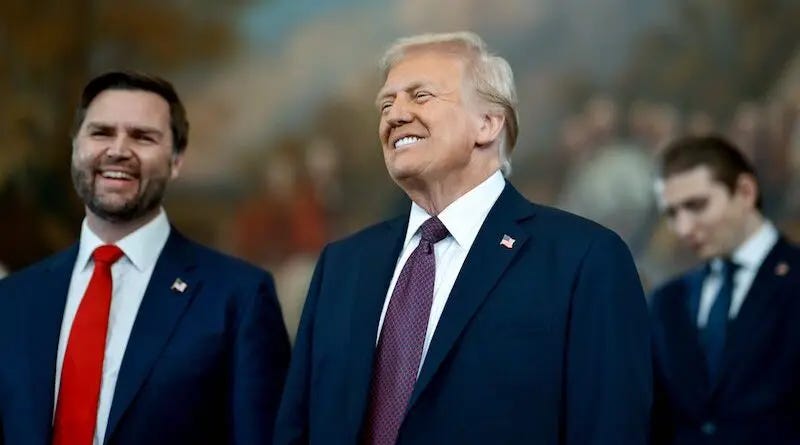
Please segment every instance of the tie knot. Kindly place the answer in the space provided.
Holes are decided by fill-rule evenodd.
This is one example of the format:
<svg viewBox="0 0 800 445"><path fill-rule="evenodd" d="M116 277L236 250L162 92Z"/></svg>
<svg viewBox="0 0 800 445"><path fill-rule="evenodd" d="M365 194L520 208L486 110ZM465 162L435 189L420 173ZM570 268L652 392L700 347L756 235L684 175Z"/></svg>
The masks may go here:
<svg viewBox="0 0 800 445"><path fill-rule="evenodd" d="M721 265L721 271L724 276L733 276L737 270L742 266L729 258L723 258Z"/></svg>
<svg viewBox="0 0 800 445"><path fill-rule="evenodd" d="M434 216L425 221L422 225L420 229L422 239L432 244L434 244L445 238L449 233L447 229L439 219L440 218Z"/></svg>
<svg viewBox="0 0 800 445"><path fill-rule="evenodd" d="M113 264L122 257L123 251L118 247L114 245L102 245L95 249L92 256L95 262L96 263Z"/></svg>

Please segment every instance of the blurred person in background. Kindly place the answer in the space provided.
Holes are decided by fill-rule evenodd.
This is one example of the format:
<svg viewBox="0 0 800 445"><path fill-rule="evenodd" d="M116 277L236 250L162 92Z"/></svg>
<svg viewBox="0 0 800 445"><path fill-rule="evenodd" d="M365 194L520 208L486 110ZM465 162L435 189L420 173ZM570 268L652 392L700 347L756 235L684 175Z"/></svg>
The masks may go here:
<svg viewBox="0 0 800 445"><path fill-rule="evenodd" d="M0 281L0 384L0 444L80 445L161 443L178 444L268 444L289 357L288 340L270 275L265 271L192 242L172 227L161 205L167 184L179 176L189 135L184 107L170 83L155 76L129 72L109 72L92 79L83 90L75 121L71 172L75 188L87 209L79 241L70 248Z"/></svg>
<svg viewBox="0 0 800 445"><path fill-rule="evenodd" d="M308 175L298 161L297 155L286 149L268 158L261 169L259 186L255 187L251 195L239 205L235 212L231 233L233 250L238 255L256 264L271 270L279 267L296 254L315 255L321 250L328 236L327 219L323 205Z"/></svg>
<svg viewBox="0 0 800 445"><path fill-rule="evenodd" d="M654 291L651 298L655 367L655 395L652 436L654 444L714 444L737 445L768 444L775 445L800 443L800 317L800 250L788 242L762 213L760 185L753 167L740 150L726 140L715 136L690 136L675 140L662 152L657 186L661 206L671 229L680 241L694 251L701 265L669 281Z"/></svg>
<svg viewBox="0 0 800 445"><path fill-rule="evenodd" d="M329 238L331 221L336 220L328 204L336 204L324 199L337 193L337 182L335 176L336 160L331 158L335 153L323 153L329 147L312 143L305 150L296 141L290 141L267 157L251 162L259 166L259 184L250 190L251 195L241 202L234 212L231 226L222 232L229 239L234 254L269 270L274 274L281 308L290 338L293 341L317 256ZM306 156L300 155L303 150Z"/></svg>
<svg viewBox="0 0 800 445"><path fill-rule="evenodd" d="M638 145L638 141L625 138L619 132L619 113L617 103L607 95L597 94L588 100L584 108L584 120L587 126L587 142L592 145L591 155L582 162L569 164L567 178L564 183L558 201L558 207L598 222L612 229L622 237L634 253L638 254L647 238L652 224L654 203L651 187L654 175L652 157L644 147Z"/></svg>
<svg viewBox="0 0 800 445"><path fill-rule="evenodd" d="M383 57L384 83L375 102L380 112L379 134L388 173L412 201L408 213L326 246L319 260L306 301L276 427L276 444L477 444L510 443L639 445L646 443L652 385L649 330L645 300L630 253L618 235L586 219L529 202L503 177L510 172L509 156L517 138L516 94L511 69L504 59L490 54L480 36L464 33L416 35L396 42Z"/></svg>

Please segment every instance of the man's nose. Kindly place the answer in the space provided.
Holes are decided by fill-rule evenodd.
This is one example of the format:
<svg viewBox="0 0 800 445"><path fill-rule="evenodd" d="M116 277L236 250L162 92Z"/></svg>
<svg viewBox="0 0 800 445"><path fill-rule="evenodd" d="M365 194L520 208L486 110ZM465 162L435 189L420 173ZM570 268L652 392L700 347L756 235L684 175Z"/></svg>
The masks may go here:
<svg viewBox="0 0 800 445"><path fill-rule="evenodd" d="M673 225L673 229L677 235L681 238L685 238L691 235L694 230L695 224L694 218L687 212L683 211L679 211L674 218Z"/></svg>
<svg viewBox="0 0 800 445"><path fill-rule="evenodd" d="M109 146L106 150L105 155L109 157L116 158L121 158L126 157L130 155L130 150L128 137L123 134L116 136L110 143Z"/></svg>
<svg viewBox="0 0 800 445"><path fill-rule="evenodd" d="M386 119L389 124L394 127L402 125L409 122L413 119L410 106L405 99L398 97L392 104L388 111Z"/></svg>

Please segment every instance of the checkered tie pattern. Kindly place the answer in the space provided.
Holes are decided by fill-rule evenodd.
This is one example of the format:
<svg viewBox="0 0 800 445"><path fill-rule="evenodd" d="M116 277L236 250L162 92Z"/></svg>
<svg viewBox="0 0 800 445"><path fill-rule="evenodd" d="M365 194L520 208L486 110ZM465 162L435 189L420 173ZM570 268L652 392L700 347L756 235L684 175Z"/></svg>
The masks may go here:
<svg viewBox="0 0 800 445"><path fill-rule="evenodd" d="M434 244L448 236L448 230L437 217L431 217L423 223L420 229L421 239L418 245L408 258L399 275L386 312L377 347L363 442L370 445L394 445L417 377L432 303L435 278L435 261Z"/></svg>

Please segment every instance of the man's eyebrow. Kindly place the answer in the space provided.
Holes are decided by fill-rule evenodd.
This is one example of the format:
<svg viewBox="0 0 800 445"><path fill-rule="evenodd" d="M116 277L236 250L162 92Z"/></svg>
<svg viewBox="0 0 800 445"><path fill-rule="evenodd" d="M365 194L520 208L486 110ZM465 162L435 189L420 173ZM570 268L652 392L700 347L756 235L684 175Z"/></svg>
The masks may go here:
<svg viewBox="0 0 800 445"><path fill-rule="evenodd" d="M163 132L159 129L154 127L144 126L129 126L125 129L131 133L144 134L150 134L159 136L159 137L163 135Z"/></svg>
<svg viewBox="0 0 800 445"><path fill-rule="evenodd" d="M86 126L87 129L106 129L113 128L113 125L109 124L110 123L98 122L88 122Z"/></svg>
<svg viewBox="0 0 800 445"><path fill-rule="evenodd" d="M707 201L708 197L704 195L693 195L679 201L663 207L665 211L671 210L676 211L677 209L684 208L694 203Z"/></svg>

